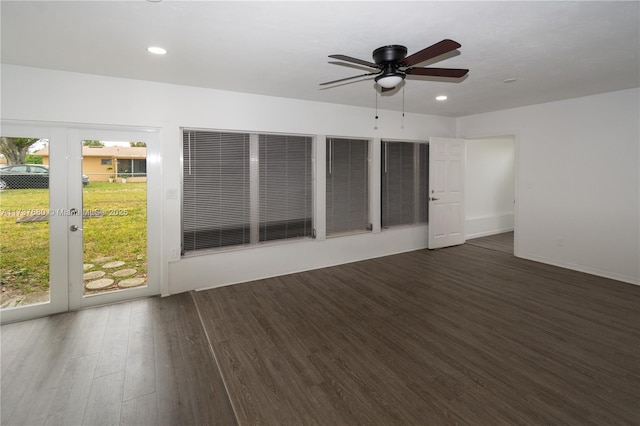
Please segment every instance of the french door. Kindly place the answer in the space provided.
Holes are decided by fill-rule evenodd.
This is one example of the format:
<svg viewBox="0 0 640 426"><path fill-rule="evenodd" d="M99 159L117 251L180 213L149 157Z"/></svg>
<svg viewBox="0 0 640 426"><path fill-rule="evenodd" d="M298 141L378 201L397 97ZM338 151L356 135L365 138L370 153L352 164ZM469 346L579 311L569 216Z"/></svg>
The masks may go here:
<svg viewBox="0 0 640 426"><path fill-rule="evenodd" d="M0 235L0 265L2 284L0 315L2 322L10 322L103 304L152 295L159 293L159 233L148 231L159 227L160 198L148 195L159 193L159 166L155 152L158 148L157 132L115 128L104 129L3 123L2 132L3 143L30 144L30 155L23 163L39 162L38 166L17 167L17 173L0 171ZM131 141L140 146L132 149ZM123 175L129 178L123 183Z"/></svg>

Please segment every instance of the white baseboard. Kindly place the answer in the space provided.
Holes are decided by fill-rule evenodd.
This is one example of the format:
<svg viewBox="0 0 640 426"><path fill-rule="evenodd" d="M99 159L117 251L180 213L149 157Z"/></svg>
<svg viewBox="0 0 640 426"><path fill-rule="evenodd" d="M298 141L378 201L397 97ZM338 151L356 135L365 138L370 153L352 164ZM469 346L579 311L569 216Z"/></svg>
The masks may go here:
<svg viewBox="0 0 640 426"><path fill-rule="evenodd" d="M488 236L500 234L514 231L513 227L509 228L499 229L472 234L467 234L465 238L467 240Z"/></svg>
<svg viewBox="0 0 640 426"><path fill-rule="evenodd" d="M519 255L517 257L567 269L590 274L614 280L636 285L640 285L640 278L625 275L586 266L565 262L557 261L537 256Z"/></svg>
<svg viewBox="0 0 640 426"><path fill-rule="evenodd" d="M506 214L494 215L490 216L466 218L465 223L465 239L471 239L513 231L514 229L514 213L508 213Z"/></svg>

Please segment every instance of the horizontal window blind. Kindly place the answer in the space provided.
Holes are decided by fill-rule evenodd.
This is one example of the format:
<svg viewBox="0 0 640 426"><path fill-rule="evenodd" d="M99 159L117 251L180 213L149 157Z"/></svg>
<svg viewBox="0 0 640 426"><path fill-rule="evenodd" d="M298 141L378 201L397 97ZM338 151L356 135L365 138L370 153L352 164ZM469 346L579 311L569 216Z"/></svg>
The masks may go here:
<svg viewBox="0 0 640 426"><path fill-rule="evenodd" d="M310 137L282 135L259 135L259 241L263 241L312 236L312 219L311 154L312 142Z"/></svg>
<svg viewBox="0 0 640 426"><path fill-rule="evenodd" d="M250 187L249 152L250 134L202 131L185 131L183 135L183 251L189 251L250 243Z"/></svg>
<svg viewBox="0 0 640 426"><path fill-rule="evenodd" d="M364 140L331 138L327 140L326 159L326 229L327 235L359 231L365 231L369 229L368 141Z"/></svg>
<svg viewBox="0 0 640 426"><path fill-rule="evenodd" d="M420 143L396 142L382 141L381 168L381 226L387 228L392 226L427 222L428 204L427 206L428 186L428 144Z"/></svg>
<svg viewBox="0 0 640 426"><path fill-rule="evenodd" d="M283 135L271 135L183 130L183 252L230 246L254 244L267 241L312 236L311 166L312 141L310 137Z"/></svg>

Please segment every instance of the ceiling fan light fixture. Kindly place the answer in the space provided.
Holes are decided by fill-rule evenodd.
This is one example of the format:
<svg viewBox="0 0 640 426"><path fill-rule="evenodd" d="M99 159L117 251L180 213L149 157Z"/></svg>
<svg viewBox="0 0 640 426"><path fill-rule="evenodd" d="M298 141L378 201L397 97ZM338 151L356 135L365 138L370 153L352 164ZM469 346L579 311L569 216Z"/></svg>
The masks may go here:
<svg viewBox="0 0 640 426"><path fill-rule="evenodd" d="M375 78L376 83L382 87L386 89L391 89L395 87L402 82L405 77L405 73L396 73L398 72L390 74L384 74L379 76Z"/></svg>

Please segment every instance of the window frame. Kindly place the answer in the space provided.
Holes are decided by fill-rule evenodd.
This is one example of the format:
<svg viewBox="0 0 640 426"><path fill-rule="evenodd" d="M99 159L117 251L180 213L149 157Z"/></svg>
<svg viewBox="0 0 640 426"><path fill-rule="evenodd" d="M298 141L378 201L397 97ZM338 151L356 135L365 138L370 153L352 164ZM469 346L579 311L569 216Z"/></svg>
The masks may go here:
<svg viewBox="0 0 640 426"><path fill-rule="evenodd" d="M234 130L188 127L180 127L181 142L180 155L180 182L182 198L181 203L181 257L185 258L216 253L252 249L264 246L297 243L311 240L315 238L315 178L315 156L316 136L308 134ZM309 209L311 224L309 235L298 237L276 239L261 241L260 230L263 224L259 221L259 215L254 206L249 206L250 221L249 225L252 236L249 243L229 245L190 250L186 250L184 245L185 225L184 219L185 213L184 197L185 169L185 153L184 138L185 132L192 132L229 133L243 135L248 135L251 141L255 141L255 149L252 149L247 159L250 163L254 163L254 155L259 159L260 151L259 136L271 136L300 137L309 139L309 191L310 200ZM251 181L249 187L250 197L255 197L255 207L260 205L259 189L261 185L260 180L256 182ZM249 172L254 177L258 176L260 172L258 168L255 172ZM254 229L253 223L256 218L258 219ZM253 164L248 165L253 169Z"/></svg>
<svg viewBox="0 0 640 426"><path fill-rule="evenodd" d="M146 177L147 173L147 169L146 158L142 159L138 158L119 158L117 162L117 175L128 175L132 177ZM140 172L136 171L136 166L137 162L142 162L145 166L144 165L145 172Z"/></svg>
<svg viewBox="0 0 640 426"><path fill-rule="evenodd" d="M373 141L371 138L361 137L326 136L326 152L325 159L332 158L333 152L335 148L331 144L334 140L338 140L350 142L362 142L366 150L366 155L364 159L365 169L363 175L365 182L363 186L366 199L363 203L367 211L363 213L363 217L366 216L366 227L359 229L355 228L337 232L330 229L330 215L329 211L330 205L328 198L330 191L329 187L330 183L329 173L333 168L333 161L327 161L324 168L325 178L325 194L323 194L325 201L325 232L326 238L333 238L352 235L371 233L373 229L371 202L373 195L371 186L373 169L371 165L373 150ZM333 202L330 206L333 207ZM333 196L333 189L331 193Z"/></svg>
<svg viewBox="0 0 640 426"><path fill-rule="evenodd" d="M380 144L380 226L383 231L405 227L422 226L427 225L429 220L428 216L429 162L429 145L428 141L403 140L393 139L381 139ZM413 191L414 195L413 202L414 217L412 221L392 224L385 223L385 185L384 181L388 168L389 160L387 146L388 143L412 144L414 149L414 156L412 159L414 165L413 176ZM420 159L420 148L424 149L425 159ZM424 180L422 186L420 181L421 175ZM421 165L424 165L424 170L419 169ZM418 157L414 157L417 153ZM424 192L421 192L421 187ZM420 198L423 196L424 200Z"/></svg>

